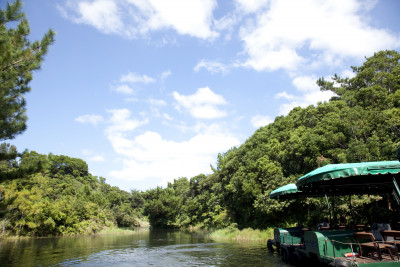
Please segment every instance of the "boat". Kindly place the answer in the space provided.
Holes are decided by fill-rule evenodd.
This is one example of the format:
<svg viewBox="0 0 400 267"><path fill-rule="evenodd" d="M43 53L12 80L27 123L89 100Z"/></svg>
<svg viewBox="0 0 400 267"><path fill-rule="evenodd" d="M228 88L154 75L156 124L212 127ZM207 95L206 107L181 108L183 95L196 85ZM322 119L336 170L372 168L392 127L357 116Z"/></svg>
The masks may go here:
<svg viewBox="0 0 400 267"><path fill-rule="evenodd" d="M400 231L392 230L380 230L381 240L377 239L374 233L360 229L336 229L324 228L312 230L301 226L292 228L274 228L274 239L268 240L267 244L269 251L274 251L274 247L282 256L283 261L299 266L317 266L321 265L336 266L381 266L385 267L400 266L399 248L400 244ZM320 197L337 196L371 194L391 194L397 203L400 204L400 161L378 161L376 162L368 162L337 164L330 164L317 169L299 178L296 183L283 186L270 193L270 198L279 200L296 199L300 200L305 197Z"/></svg>

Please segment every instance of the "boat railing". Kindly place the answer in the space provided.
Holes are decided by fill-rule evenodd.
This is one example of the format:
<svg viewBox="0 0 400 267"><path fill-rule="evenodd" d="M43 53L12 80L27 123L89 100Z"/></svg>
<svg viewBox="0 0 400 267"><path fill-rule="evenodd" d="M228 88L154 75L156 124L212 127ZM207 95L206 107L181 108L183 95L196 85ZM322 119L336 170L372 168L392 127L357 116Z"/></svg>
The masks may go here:
<svg viewBox="0 0 400 267"><path fill-rule="evenodd" d="M284 238L283 237L283 242L281 243L285 244L289 244L294 245L293 235L289 234L289 232L285 232L283 236ZM289 236L291 240L290 239L291 243L289 243L289 242Z"/></svg>
<svg viewBox="0 0 400 267"><path fill-rule="evenodd" d="M325 257L336 259L337 257L336 255L335 244L348 245L351 250L351 254L349 254L349 257L345 257L348 259L354 261L356 261L357 255L356 257L358 251L355 251L354 246L359 248L360 243L350 242L344 242L332 239L326 238L324 240L325 244L324 249ZM332 255L334 256L329 256L328 253L328 242L332 243L331 244L332 250ZM375 240L374 242L382 244L390 244L385 241ZM397 261L400 261L400 257L399 252L396 248L397 254L396 252L397 257ZM318 242L320 242L319 239Z"/></svg>

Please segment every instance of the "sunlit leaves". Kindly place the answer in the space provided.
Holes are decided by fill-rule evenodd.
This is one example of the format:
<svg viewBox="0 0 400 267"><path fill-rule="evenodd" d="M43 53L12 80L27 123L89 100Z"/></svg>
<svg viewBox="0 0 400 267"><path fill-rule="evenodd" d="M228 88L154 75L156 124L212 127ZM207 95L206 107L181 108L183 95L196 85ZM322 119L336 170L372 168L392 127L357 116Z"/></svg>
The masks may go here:
<svg viewBox="0 0 400 267"><path fill-rule="evenodd" d="M46 155L39 154L33 151L26 151L22 154L18 165L14 166L16 176L5 176L0 183L0 219L6 232L11 234L39 236L54 235L66 235L90 233L95 233L105 227L115 225L128 227L137 226L143 204L140 194L136 194L134 199L130 193L122 191L105 183L104 179L98 179L89 174L87 165L83 160L72 158L66 156Z"/></svg>

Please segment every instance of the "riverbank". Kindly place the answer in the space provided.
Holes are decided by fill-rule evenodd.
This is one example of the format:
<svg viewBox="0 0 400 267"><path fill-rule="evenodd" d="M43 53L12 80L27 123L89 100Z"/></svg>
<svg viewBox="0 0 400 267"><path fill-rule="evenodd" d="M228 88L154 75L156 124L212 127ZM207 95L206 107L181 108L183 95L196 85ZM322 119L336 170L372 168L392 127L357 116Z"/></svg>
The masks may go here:
<svg viewBox="0 0 400 267"><path fill-rule="evenodd" d="M240 230L237 228L232 227L228 227L228 228L221 229L214 231L213 232L209 234L210 238L218 240L227 240L247 242L248 241L266 241L269 239L273 238L273 228L270 228L263 230L248 228L247 228Z"/></svg>
<svg viewBox="0 0 400 267"><path fill-rule="evenodd" d="M226 240L243 242L262 241L266 241L273 238L273 234L274 228L270 228L262 230L249 228L241 229L241 230L235 227L227 227L227 228L215 230L204 230L195 228L183 229L183 232L187 231L193 233L197 233L201 235L207 236L212 239L219 240ZM128 235L134 233L136 229L113 228L109 228L101 231L95 235L103 235L124 234ZM146 228L145 226L140 228Z"/></svg>
<svg viewBox="0 0 400 267"><path fill-rule="evenodd" d="M107 229L103 229L98 232L92 235L129 235L134 233L135 231L135 229L125 228L105 228Z"/></svg>
<svg viewBox="0 0 400 267"><path fill-rule="evenodd" d="M266 241L269 239L273 238L273 228L270 228L263 230L247 228L241 230L235 227L227 227L227 228L215 230L208 231L194 228L185 229L182 231L194 232L198 233L202 235L207 236L212 239L219 240L226 240L243 242L262 241ZM92 234L72 235L70 236L87 236L94 235L92 236L113 235L131 235L135 233L138 228L127 228L109 227L101 230L97 232ZM41 238L47 238L45 237L19 236L5 236L0 238L0 240L16 240L20 239ZM149 229L149 226L138 227L144 229ZM47 236L50 237L55 237L53 236Z"/></svg>
<svg viewBox="0 0 400 267"><path fill-rule="evenodd" d="M150 225L148 221L139 219L136 219L138 226L134 228L122 228L114 226L110 226L104 227L101 230L97 231L93 231L93 229L89 228L84 231L80 233L75 233L60 235L37 236L25 235L12 235L6 232L2 234L0 234L0 240L24 239L36 238L57 237L64 237L73 236L71 237L79 236L102 235L127 235L132 234L136 231L134 230L140 228L146 229L150 228Z"/></svg>
<svg viewBox="0 0 400 267"><path fill-rule="evenodd" d="M137 229L140 228L145 229L149 229L149 227L145 227L129 228L125 228L111 227L105 228L95 233L85 234L66 235L54 236L13 236L9 235L5 236L0 236L0 240L17 240L22 239L41 238L62 237L73 237L84 236L111 235L130 235L134 234Z"/></svg>

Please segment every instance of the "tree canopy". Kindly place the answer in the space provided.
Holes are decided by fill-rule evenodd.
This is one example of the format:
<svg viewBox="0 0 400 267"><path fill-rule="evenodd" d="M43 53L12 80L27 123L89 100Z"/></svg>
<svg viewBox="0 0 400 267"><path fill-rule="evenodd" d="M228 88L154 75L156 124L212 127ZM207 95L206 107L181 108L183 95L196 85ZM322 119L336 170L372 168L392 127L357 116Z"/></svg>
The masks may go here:
<svg viewBox="0 0 400 267"><path fill-rule="evenodd" d="M302 220L311 224L321 216L327 216L324 201L316 199L307 200L301 204L290 202L280 202L269 199L269 193L280 186L294 182L301 176L321 166L331 163L338 163L389 160L396 159L395 152L400 143L400 54L395 51L380 51L369 57L361 67L352 67L355 76L351 78L342 78L336 75L329 81L320 78L317 83L322 90L330 90L336 94L330 101L302 108L296 107L286 116L278 116L274 122L257 130L244 144L219 155L212 174L190 184L189 192L195 193L182 195L184 205L170 205L164 201L164 209L186 209L191 224L201 223L213 225L218 221L221 225L233 223L241 227L263 227L297 221L298 217L294 212L300 208L304 211ZM343 216L348 216L350 220L368 220L387 209L390 196L378 197L353 197L353 201L350 205L347 200L341 199L336 200ZM357 213L357 218L350 219L349 204ZM165 225L173 225L180 222L165 220ZM383 208L379 213L372 213L375 207ZM163 197L163 193L159 192L158 199ZM222 217L225 220L214 220Z"/></svg>
<svg viewBox="0 0 400 267"><path fill-rule="evenodd" d="M54 235L66 235L88 233L95 233L104 228L113 226L128 227L138 226L142 211L143 197L135 191L129 193L105 183L105 178L95 177L88 173L88 166L83 160L62 155L58 156L53 154L45 155L32 151L26 151L22 153L19 161L0 161L0 237L6 234L39 236Z"/></svg>
<svg viewBox="0 0 400 267"><path fill-rule="evenodd" d="M0 140L12 139L26 129L26 121L27 119L25 106L26 106L24 95L31 90L29 83L32 79L32 72L39 69L46 53L49 47L54 40L55 31L49 30L40 41L29 42L28 36L30 32L29 24L22 11L22 2L18 0L11 4L8 4L6 10L0 10Z"/></svg>

